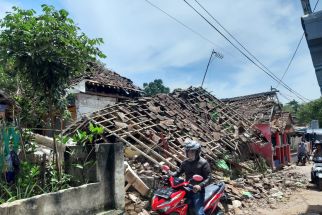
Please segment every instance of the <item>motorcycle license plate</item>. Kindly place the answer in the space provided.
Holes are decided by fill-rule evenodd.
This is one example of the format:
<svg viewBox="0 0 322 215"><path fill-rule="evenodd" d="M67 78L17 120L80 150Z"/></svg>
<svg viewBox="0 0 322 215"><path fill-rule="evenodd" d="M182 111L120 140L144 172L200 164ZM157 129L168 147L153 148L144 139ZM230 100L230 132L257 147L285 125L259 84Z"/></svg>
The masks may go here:
<svg viewBox="0 0 322 215"><path fill-rule="evenodd" d="M169 199L172 193L173 193L173 189L171 188L161 188L157 190L156 190L154 194L157 196L168 199L168 197Z"/></svg>

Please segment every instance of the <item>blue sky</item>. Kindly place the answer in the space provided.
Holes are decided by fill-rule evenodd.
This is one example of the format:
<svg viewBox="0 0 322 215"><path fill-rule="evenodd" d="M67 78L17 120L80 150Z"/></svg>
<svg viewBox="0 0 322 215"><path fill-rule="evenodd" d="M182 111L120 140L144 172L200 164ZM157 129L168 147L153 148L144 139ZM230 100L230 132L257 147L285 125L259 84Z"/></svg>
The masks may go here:
<svg viewBox="0 0 322 215"><path fill-rule="evenodd" d="M39 11L42 3L53 5L58 9L63 8L70 12L71 16L83 31L90 37L103 37L105 44L99 48L108 56L102 61L111 69L124 76L128 77L137 85L142 87L142 83L152 81L157 78L161 78L170 89L194 86L200 86L205 69L212 49L223 54L224 59L215 59L210 66L204 87L220 98L230 97L266 91L276 86L276 82L271 79L242 56L216 32L180 0L149 0L164 10L201 34L213 42L210 43L188 30L148 4L145 0L71 0L57 1L25 0L18 1L0 0L0 17L14 5L27 9L33 8ZM217 19L233 34L255 55L279 77L281 77L298 42L303 32L299 18L303 15L300 0L224 0L199 0L213 16ZM284 80L291 87L309 99L315 99L319 97L320 93L308 48L305 39L301 45L298 53ZM279 87L280 92L289 99L299 99L283 88ZM279 96L281 102L287 102L286 98ZM322 1L317 9L322 10ZM315 0L310 2L313 8Z"/></svg>

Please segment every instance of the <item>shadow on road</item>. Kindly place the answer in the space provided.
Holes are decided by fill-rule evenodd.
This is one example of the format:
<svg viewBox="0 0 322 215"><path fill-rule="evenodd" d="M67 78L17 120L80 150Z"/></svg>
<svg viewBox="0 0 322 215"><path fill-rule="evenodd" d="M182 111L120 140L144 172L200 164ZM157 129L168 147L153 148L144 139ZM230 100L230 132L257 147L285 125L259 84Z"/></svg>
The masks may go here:
<svg viewBox="0 0 322 215"><path fill-rule="evenodd" d="M309 205L306 212L304 213L301 214L303 215L310 214L314 215L312 214L317 214L322 215L322 205Z"/></svg>
<svg viewBox="0 0 322 215"><path fill-rule="evenodd" d="M306 188L308 189L306 190L316 191L317 192L321 192L321 198L322 196L322 191L318 189L317 185L311 182L310 181L310 185L309 183Z"/></svg>

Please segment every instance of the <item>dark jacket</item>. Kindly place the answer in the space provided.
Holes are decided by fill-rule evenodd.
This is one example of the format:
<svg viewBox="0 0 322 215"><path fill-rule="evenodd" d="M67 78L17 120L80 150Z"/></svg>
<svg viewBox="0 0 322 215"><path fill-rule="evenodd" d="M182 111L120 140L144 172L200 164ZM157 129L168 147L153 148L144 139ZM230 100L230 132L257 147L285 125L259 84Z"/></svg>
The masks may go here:
<svg viewBox="0 0 322 215"><path fill-rule="evenodd" d="M210 183L211 179L211 171L209 163L204 159L204 158L200 157L194 161L189 161L187 160L183 161L178 171L174 173L174 176L177 177L185 173L186 179L187 180L191 179L195 174L201 175L204 179L199 185L203 188Z"/></svg>

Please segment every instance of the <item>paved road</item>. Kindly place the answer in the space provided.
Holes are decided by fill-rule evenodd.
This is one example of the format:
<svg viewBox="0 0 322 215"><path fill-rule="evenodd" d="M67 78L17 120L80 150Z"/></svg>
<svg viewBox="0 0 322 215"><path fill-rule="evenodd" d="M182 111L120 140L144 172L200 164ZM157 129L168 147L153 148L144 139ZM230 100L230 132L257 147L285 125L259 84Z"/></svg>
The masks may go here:
<svg viewBox="0 0 322 215"><path fill-rule="evenodd" d="M260 209L259 214L262 215L294 215L305 214L309 215L317 214L322 215L322 192L317 190L313 184L310 184L308 188L297 192L292 195L289 201L284 204L280 204L277 209ZM312 165L313 164L309 164L305 166L300 166L296 167L296 171L303 173L310 179L310 173Z"/></svg>

